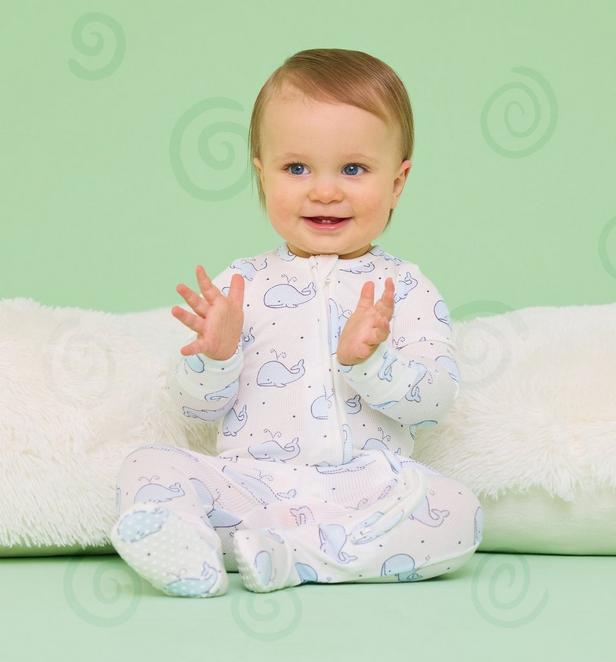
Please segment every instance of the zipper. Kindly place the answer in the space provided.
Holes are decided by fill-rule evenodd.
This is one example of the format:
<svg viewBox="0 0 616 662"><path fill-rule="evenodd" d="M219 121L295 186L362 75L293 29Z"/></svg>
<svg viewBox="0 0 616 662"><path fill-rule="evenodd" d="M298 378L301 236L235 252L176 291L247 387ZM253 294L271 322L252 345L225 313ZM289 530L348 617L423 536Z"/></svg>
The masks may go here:
<svg viewBox="0 0 616 662"><path fill-rule="evenodd" d="M333 359L334 354L330 354L329 337L330 330L328 325L329 319L329 307L328 303L332 287L331 282L335 275L336 260L323 280L321 297L321 329L320 338L323 366L331 370L324 370L324 380L328 389L332 391L333 402L334 406L330 410L330 431L334 433L338 444L339 453L335 464L341 464L350 461L353 453L346 452L348 448L342 436L341 415L338 402L339 391L336 387L335 367Z"/></svg>

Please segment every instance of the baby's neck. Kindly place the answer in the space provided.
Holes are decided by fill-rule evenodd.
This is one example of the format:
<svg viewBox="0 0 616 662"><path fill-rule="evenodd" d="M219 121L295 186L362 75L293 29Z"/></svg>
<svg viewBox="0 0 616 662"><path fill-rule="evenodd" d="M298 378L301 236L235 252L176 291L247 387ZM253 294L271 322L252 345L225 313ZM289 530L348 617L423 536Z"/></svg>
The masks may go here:
<svg viewBox="0 0 616 662"><path fill-rule="evenodd" d="M342 260L349 259L355 259L364 255L368 253L373 247L372 245L369 245L349 254L343 255L338 255L338 258ZM317 254L313 254L305 252L293 247L293 248L287 243L287 247L289 251L299 257L306 259L314 255L323 255L318 253Z"/></svg>

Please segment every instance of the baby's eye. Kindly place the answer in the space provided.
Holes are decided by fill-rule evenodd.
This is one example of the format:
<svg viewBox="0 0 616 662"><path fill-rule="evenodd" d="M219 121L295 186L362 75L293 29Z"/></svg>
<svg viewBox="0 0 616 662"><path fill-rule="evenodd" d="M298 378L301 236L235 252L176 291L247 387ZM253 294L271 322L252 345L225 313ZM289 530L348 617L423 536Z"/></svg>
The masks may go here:
<svg viewBox="0 0 616 662"><path fill-rule="evenodd" d="M299 163L294 163L286 165L284 169L287 170L291 167L298 166L303 167L303 164ZM300 174L302 173L294 172L290 174Z"/></svg>
<svg viewBox="0 0 616 662"><path fill-rule="evenodd" d="M362 170L366 170L367 169L363 166L359 164L348 164L345 168L349 166L364 169Z"/></svg>
<svg viewBox="0 0 616 662"><path fill-rule="evenodd" d="M297 163L293 163L287 164L284 168L287 172L289 168L293 167L298 166L301 168L305 167L303 163L295 162ZM348 164L343 167L346 168L350 166L355 168L359 167L363 170L367 170L367 168L366 167L359 164L357 164L351 163L353 164ZM290 173L291 174L303 174L303 173L295 171ZM349 174L351 173L346 173Z"/></svg>

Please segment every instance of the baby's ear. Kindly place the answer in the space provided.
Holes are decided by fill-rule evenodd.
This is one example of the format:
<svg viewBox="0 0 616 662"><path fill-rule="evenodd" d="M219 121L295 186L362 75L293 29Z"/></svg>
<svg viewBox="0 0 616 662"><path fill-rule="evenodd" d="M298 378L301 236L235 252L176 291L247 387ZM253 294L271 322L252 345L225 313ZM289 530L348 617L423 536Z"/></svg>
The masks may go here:
<svg viewBox="0 0 616 662"><path fill-rule="evenodd" d="M259 158L254 156L253 160L253 164L259 173L260 176L262 174L263 168L262 164Z"/></svg>
<svg viewBox="0 0 616 662"><path fill-rule="evenodd" d="M264 188L264 180L263 165L258 157L254 157L253 160L254 167L256 168L259 177L260 183L262 188Z"/></svg>

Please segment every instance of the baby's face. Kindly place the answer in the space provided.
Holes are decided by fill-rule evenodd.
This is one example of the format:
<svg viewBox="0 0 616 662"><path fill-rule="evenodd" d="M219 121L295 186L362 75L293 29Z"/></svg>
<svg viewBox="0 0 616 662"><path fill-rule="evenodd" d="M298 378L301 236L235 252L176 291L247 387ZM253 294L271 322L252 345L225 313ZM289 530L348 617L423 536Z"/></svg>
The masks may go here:
<svg viewBox="0 0 616 662"><path fill-rule="evenodd" d="M263 120L261 158L254 158L266 199L267 212L274 228L286 241L291 251L302 257L317 254L337 254L343 259L358 257L369 250L372 242L384 229L391 209L395 207L411 166L410 160L400 161L400 141L397 126L390 126L374 115L355 106L325 103L306 98L294 88L288 87L268 102ZM311 216L332 216L350 219L335 226L320 227L305 219Z"/></svg>

